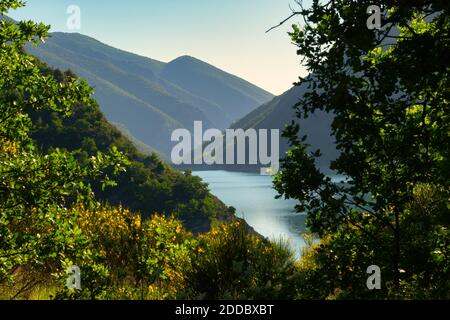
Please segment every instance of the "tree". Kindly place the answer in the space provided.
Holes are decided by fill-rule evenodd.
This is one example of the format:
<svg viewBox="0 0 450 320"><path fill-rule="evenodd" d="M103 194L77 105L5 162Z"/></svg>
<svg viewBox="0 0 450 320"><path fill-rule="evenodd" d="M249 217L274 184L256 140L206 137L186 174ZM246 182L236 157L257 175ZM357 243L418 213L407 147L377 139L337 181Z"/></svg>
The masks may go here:
<svg viewBox="0 0 450 320"><path fill-rule="evenodd" d="M23 46L29 42L36 44L47 36L49 27L29 21L16 23L5 18L4 14L12 9L25 5L21 0L0 0L0 192L0 286L7 280L11 281L26 268L38 266L42 269L52 263L56 264L67 256L80 248L81 238L79 229L75 225L75 216L69 208L77 202L92 206L96 204L87 178L96 178L104 187L115 184L104 173L107 169L114 174L122 170L124 162L122 155L114 147L107 153L98 153L82 166L77 161L74 154L57 149L46 154L39 153L30 137L31 121L28 115L28 110L50 110L69 115L74 104L81 102L88 104L94 103L90 97L92 90L85 82L73 77L68 77L63 80L48 74L43 73L36 59L24 53ZM35 284L32 279L17 294Z"/></svg>
<svg viewBox="0 0 450 320"><path fill-rule="evenodd" d="M354 1L349 0L323 1L314 0L310 8L306 8L299 2L299 10L292 15L302 15L304 26L294 25L290 35L311 75L299 81L308 85L309 91L295 107L298 118L306 118L317 110L324 110L334 115L332 130L341 155L329 165L337 174L345 177L345 183L334 183L315 166L315 159L320 156L320 151L310 153L307 148L307 137L301 137L301 128L294 122L286 129L284 135L289 138L292 147L282 164L282 171L275 180L275 187L283 197L299 199L297 211L307 211L309 228L324 238L331 235L350 238L355 229L366 243L354 242L368 259L377 257L375 264L382 264L383 276L389 289L398 293L403 282L427 270L418 270L409 250L414 241L414 235L441 230L442 234L422 245L428 249L421 257L423 261L431 263L433 252L439 251L448 259L448 238L450 182L450 82L448 57L450 53L450 6L448 1L430 0L415 0L377 1L383 10L381 29L369 29L367 25L369 7L374 3L370 0ZM410 209L424 187L431 193L433 202L427 204L431 223L423 230L412 230L410 221L412 215L417 218L419 213ZM447 280L441 283L435 278L435 285L442 288L449 285ZM443 242L445 250L438 249L436 244Z"/></svg>

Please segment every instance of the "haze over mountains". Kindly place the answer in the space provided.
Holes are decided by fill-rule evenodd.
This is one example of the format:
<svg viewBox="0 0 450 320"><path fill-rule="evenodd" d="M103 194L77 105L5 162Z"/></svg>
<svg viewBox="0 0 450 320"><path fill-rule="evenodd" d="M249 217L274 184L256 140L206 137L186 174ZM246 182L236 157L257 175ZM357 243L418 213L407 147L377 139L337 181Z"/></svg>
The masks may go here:
<svg viewBox="0 0 450 320"><path fill-rule="evenodd" d="M313 114L307 119L303 119L299 121L296 117L294 107L300 100L307 90L306 85L293 87L281 95L262 105L231 125L230 129L257 129L255 130L265 129L269 130L276 129L280 130L280 149L279 151L280 159L283 159L286 153L290 148L287 139L281 137L284 128L294 120L299 123L300 127L299 137L307 136L306 144L308 143L311 151L321 150L322 156L317 160L317 164L323 172L329 174L333 173L329 168L331 161L337 158L338 154L335 143L335 139L332 135L331 126L333 116L324 112L317 112ZM246 165L238 165L236 149L234 156L234 165L198 165L180 166L180 169L190 168L194 170L224 170L254 172L260 172L260 169L268 166L260 163L251 165L248 160L250 149L247 141L245 149ZM271 152L269 143L268 148L269 155ZM254 150L259 154L259 147ZM227 152L224 147L223 154Z"/></svg>
<svg viewBox="0 0 450 320"><path fill-rule="evenodd" d="M296 105L307 90L306 85L294 87L267 103L259 107L232 125L231 127L235 129L241 128L246 129L252 128L257 129L278 129L282 130L294 120L300 124L300 131L299 136L303 138L304 134L308 137L306 141L310 146L311 151L321 150L322 156L317 161L318 166L327 171L331 161L337 158L338 152L335 145L335 141L331 131L332 115L325 112L317 112L313 114L307 119L298 120L295 116L294 106ZM280 142L280 153L281 159L290 148L287 140L282 138Z"/></svg>
<svg viewBox="0 0 450 320"><path fill-rule="evenodd" d="M38 46L27 46L27 51L53 67L64 70L69 69L79 76L87 80L91 86L95 87L95 97L107 119L129 137L141 151L148 152L156 151L164 160L170 161L170 155L173 145L170 138L174 129L182 128L192 130L194 121L203 121L203 129L214 128L223 130L227 128L238 129L282 129L295 118L293 107L307 90L304 86L294 87L277 97L250 83L193 57L183 56L167 63L114 48L90 37L76 33L52 33L46 43ZM337 157L334 139L331 135L331 127L332 116L324 113L318 113L300 122L302 135L308 135L308 142L313 150L321 149L323 155L318 164L323 168L328 167L331 160ZM261 165L227 166L213 165L215 166L188 166L194 169L221 169L245 171L259 171ZM290 149L286 139L280 139L280 158Z"/></svg>
<svg viewBox="0 0 450 320"><path fill-rule="evenodd" d="M95 97L109 121L115 124L128 135L132 137L142 149L157 151L163 158L168 159L172 147L170 139L173 130L180 128L192 129L194 121L202 120L205 128L213 128L224 129L262 104L272 99L274 95L246 81L192 57L184 56L167 63L162 62L113 48L87 36L74 33L52 33L46 43L38 46L27 46L27 51L53 67L65 70L69 69L79 76L87 80L91 86L95 87Z"/></svg>

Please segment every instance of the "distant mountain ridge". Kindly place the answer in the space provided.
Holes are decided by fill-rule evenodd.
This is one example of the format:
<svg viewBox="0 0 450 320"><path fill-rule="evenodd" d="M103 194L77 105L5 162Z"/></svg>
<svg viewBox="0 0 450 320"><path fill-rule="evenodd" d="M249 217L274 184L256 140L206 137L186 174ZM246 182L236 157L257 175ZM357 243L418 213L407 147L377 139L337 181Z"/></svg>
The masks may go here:
<svg viewBox="0 0 450 320"><path fill-rule="evenodd" d="M337 158L338 154L335 143L335 139L332 135L331 126L333 115L325 112L316 112L307 119L300 120L296 117L294 107L300 100L306 92L306 84L300 86L296 86L256 109L232 125L234 129L240 128L247 129L252 128L257 129L279 129L281 131L294 120L300 124L300 131L299 136L303 137L305 135L308 137L306 141L310 146L310 151L321 149L322 157L318 159L317 165L327 172L331 161ZM280 142L280 157L283 158L285 153L290 149L287 139L282 138Z"/></svg>
<svg viewBox="0 0 450 320"><path fill-rule="evenodd" d="M232 123L271 99L273 95L255 86L248 82L192 57L184 56L166 63L111 47L87 36L75 33L58 33L52 33L43 45L26 47L27 52L39 58L52 67L64 70L69 69L89 82L95 89L95 97L109 121L117 124L135 139L147 145L140 149L157 150L163 158L168 159L172 146L170 138L172 131L178 128L192 129L194 121L202 121L205 128L225 129Z"/></svg>
<svg viewBox="0 0 450 320"><path fill-rule="evenodd" d="M231 125L230 129L257 129L265 129L269 130L276 129L280 130L280 136L286 126L290 124L293 120L300 124L300 137L307 135L308 139L306 141L310 146L311 151L321 150L322 156L317 160L317 164L324 173L333 173L329 168L330 162L338 157L338 153L335 143L335 139L332 135L331 124L333 119L333 115L323 112L317 112L313 114L307 119L300 120L296 117L294 107L300 100L306 92L306 85L295 86L281 95L262 105ZM260 172L260 169L265 166L260 164L252 165L236 165L183 165L179 166L180 169L205 170L224 170L254 172ZM290 149L289 142L284 138L280 138L280 159L283 159L285 155ZM248 159L249 148L248 143L246 146L246 156ZM237 163L236 152L234 163ZM226 151L224 148L223 152L225 155Z"/></svg>

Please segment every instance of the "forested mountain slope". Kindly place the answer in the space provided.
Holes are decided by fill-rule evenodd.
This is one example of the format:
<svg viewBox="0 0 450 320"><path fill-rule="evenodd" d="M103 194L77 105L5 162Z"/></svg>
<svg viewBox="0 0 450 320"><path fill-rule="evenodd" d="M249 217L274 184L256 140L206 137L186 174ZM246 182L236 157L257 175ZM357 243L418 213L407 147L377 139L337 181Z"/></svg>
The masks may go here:
<svg viewBox="0 0 450 320"><path fill-rule="evenodd" d="M114 146L124 153L129 160L126 171L117 178L118 186L104 190L94 184L94 189L99 200L106 201L113 205L121 204L135 212L139 212L145 217L158 213L172 214L181 219L190 230L197 232L209 230L211 222L218 220L222 221L232 219L233 215L225 205L209 193L207 186L198 177L194 177L189 173L183 174L176 171L158 158L155 154L145 155L138 151L131 141L116 128L107 121L97 105L87 105L81 102L73 106L73 114L65 117L59 113L46 111L38 112L34 111L30 113L34 126L32 137L44 152L54 148L62 148L71 151L78 150L78 159L82 162L100 151L105 151ZM45 74L51 74L60 81L64 81L69 77L76 77L72 72L65 72L42 65Z"/></svg>

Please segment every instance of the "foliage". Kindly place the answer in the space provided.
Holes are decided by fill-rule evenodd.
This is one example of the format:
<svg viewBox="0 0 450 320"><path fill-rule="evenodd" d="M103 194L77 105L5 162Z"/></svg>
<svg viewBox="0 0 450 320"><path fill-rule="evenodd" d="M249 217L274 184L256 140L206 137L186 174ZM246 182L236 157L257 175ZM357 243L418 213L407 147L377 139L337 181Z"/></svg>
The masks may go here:
<svg viewBox="0 0 450 320"><path fill-rule="evenodd" d="M427 186L419 186L414 192L414 200L410 203L402 221L402 226L404 241L402 262L406 266L402 273L402 280L398 289L390 282L393 278L392 271L382 266L382 290L368 291L366 285L367 274L365 269L370 265L388 266L391 256L385 254L391 249L387 246L392 240L389 230L377 229L379 236L375 240L368 231L373 227L373 222L367 221L364 229L353 227L349 224L345 225L337 232L326 236L319 245L313 245L306 251L298 265L299 269L299 297L303 299L316 299L327 298L331 299L362 298L370 299L379 298L420 299L449 299L449 236L448 227L442 226L443 201L440 195Z"/></svg>
<svg viewBox="0 0 450 320"><path fill-rule="evenodd" d="M431 297L445 298L450 287L441 271L448 270L449 260L445 250L437 249L448 245L444 239L448 231L450 187L450 140L449 75L448 56L450 52L450 8L447 1L384 1L378 2L384 10L382 29L367 29L368 9L372 1L314 1L310 8L301 7L299 12L304 18L305 26L294 26L291 36L311 75L299 81L310 89L296 107L297 117L306 118L318 110L324 110L334 115L332 127L340 154L331 164L331 169L347 179L345 183L334 183L316 168L316 161L321 152L307 152L307 137L298 140L299 126L294 123L286 129L285 136L290 139L292 147L283 162L283 169L275 182L276 189L285 197L299 200L298 211L308 211L308 225L324 239L323 246L315 250L323 276L326 284L313 294L321 298L329 296L333 287L345 290L348 297L361 298L367 296L404 297ZM385 291L370 294L364 291L363 272L371 263L382 267ZM419 188L427 189L435 202L423 202L421 207L414 206ZM405 284L412 284L417 291L411 294L403 291ZM435 253L442 269L437 270L432 262Z"/></svg>
<svg viewBox="0 0 450 320"><path fill-rule="evenodd" d="M163 299L174 298L179 290L183 289L185 284L185 276L191 265L192 252L196 242L192 234L186 231L179 220L157 215L146 221L142 221L140 216L121 208L104 207L92 210L79 207L74 210L78 212L77 226L79 226L86 241L82 253L75 255L66 265L70 266L74 264L80 266L82 278L82 287L80 291L66 289L63 283L58 287L65 289L60 289L55 297L59 299Z"/></svg>
<svg viewBox="0 0 450 320"><path fill-rule="evenodd" d="M51 76L42 73L35 58L25 55L22 49L24 44L31 41L36 43L47 35L48 27L42 24L36 24L30 21L17 23L1 19L0 24L0 93L0 180L0 284L14 281L16 275L23 274L23 266L30 268L45 268L52 264L56 264L67 254L77 249L80 233L74 224L75 217L67 207L76 202L82 202L89 206L95 205L90 186L86 183L87 177L96 179L102 187L114 185L105 171L115 174L123 169L124 159L115 147L104 153L98 153L89 158L82 167L75 159L75 154L56 149L47 154L39 153L29 136L31 121L26 110L51 110L65 114L70 114L72 104L79 102L89 103L92 91L85 82L71 78L61 82ZM15 8L23 5L22 1L0 1L0 14L2 15L10 8Z"/></svg>
<svg viewBox="0 0 450 320"><path fill-rule="evenodd" d="M272 243L248 232L242 222L237 221L230 224L224 224L197 238L185 229L179 220L158 215L143 221L140 216L122 208L104 207L88 209L81 205L73 209L78 237L77 249L64 255L64 259L59 263L35 270L33 274L26 270L28 278L37 279L48 285L40 287L36 290L47 292L45 298L79 300L106 299L219 299L231 298L236 299L279 299L294 298L296 293L297 274L292 253L285 243ZM81 290L67 289L66 284L67 275L65 269L75 264L81 268ZM36 291L20 292L19 298L39 295Z"/></svg>
<svg viewBox="0 0 450 320"><path fill-rule="evenodd" d="M289 247L284 243L272 243L248 232L241 221L237 221L230 224L219 225L208 233L199 237L199 246L192 270L188 277L188 297L199 299L287 299L295 297L295 276L294 257Z"/></svg>

